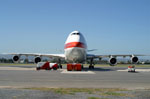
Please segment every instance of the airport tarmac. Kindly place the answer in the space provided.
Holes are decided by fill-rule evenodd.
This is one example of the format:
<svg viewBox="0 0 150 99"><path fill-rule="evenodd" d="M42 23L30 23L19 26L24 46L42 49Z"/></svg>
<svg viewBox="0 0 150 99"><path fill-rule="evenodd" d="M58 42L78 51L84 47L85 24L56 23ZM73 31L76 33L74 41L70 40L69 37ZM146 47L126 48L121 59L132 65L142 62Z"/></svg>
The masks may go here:
<svg viewBox="0 0 150 99"><path fill-rule="evenodd" d="M35 66L0 66L0 88L19 88L38 87L58 88L117 88L136 89L150 89L150 67L142 68L136 68L137 72L133 73L128 73L127 71L127 67L95 67L95 69L93 70L89 70L86 66L85 69L82 71L66 71L66 69L60 69L56 71L50 70L52 71L46 70L44 70L36 71Z"/></svg>

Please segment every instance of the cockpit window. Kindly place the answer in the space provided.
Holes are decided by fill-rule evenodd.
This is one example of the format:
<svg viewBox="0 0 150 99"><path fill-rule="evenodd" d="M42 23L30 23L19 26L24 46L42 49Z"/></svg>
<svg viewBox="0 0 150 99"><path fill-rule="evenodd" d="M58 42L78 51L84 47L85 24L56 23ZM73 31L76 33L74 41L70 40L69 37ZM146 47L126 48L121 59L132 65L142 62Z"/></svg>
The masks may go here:
<svg viewBox="0 0 150 99"><path fill-rule="evenodd" d="M72 33L72 35L80 35L80 33Z"/></svg>

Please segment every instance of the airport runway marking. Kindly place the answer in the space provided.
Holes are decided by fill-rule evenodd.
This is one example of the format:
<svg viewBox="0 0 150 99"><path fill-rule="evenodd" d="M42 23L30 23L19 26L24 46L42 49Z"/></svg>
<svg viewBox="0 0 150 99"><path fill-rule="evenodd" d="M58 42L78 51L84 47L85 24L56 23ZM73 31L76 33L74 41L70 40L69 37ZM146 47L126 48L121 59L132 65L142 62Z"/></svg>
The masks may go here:
<svg viewBox="0 0 150 99"><path fill-rule="evenodd" d="M135 71L142 72L150 72L150 69L135 69ZM128 69L124 69L126 70L116 70L119 71L128 71Z"/></svg>
<svg viewBox="0 0 150 99"><path fill-rule="evenodd" d="M89 71L67 71L66 69L64 70L60 73L67 74L95 74L95 72Z"/></svg>

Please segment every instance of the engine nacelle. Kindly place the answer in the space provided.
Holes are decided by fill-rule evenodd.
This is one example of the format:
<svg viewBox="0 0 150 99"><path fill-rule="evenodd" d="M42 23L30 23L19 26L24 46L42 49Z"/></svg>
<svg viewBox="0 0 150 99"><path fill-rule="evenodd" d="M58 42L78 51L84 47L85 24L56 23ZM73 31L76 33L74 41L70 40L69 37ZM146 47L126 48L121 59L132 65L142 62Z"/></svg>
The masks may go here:
<svg viewBox="0 0 150 99"><path fill-rule="evenodd" d="M34 62L36 63L41 62L41 57L35 57Z"/></svg>
<svg viewBox="0 0 150 99"><path fill-rule="evenodd" d="M135 64L139 61L138 57L134 56L132 57L131 58L131 63Z"/></svg>
<svg viewBox="0 0 150 99"><path fill-rule="evenodd" d="M109 61L110 66L114 66L117 65L117 59L115 58L110 58Z"/></svg>
<svg viewBox="0 0 150 99"><path fill-rule="evenodd" d="M20 58L20 57L16 55L16 56L13 57L13 61L16 62L18 62Z"/></svg>

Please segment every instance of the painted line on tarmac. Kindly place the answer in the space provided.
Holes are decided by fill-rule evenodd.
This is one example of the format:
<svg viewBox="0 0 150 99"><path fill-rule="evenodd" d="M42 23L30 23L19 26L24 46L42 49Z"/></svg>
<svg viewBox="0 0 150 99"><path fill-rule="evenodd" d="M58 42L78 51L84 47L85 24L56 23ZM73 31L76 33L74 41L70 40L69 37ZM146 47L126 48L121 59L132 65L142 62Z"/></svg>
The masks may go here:
<svg viewBox="0 0 150 99"><path fill-rule="evenodd" d="M67 74L95 74L95 72L89 71L70 71L64 70L60 73Z"/></svg>
<svg viewBox="0 0 150 99"><path fill-rule="evenodd" d="M14 67L0 67L0 70L37 70L34 68L26 68Z"/></svg>
<svg viewBox="0 0 150 99"><path fill-rule="evenodd" d="M135 71L142 72L150 72L150 69L135 69ZM126 70L116 70L119 71L128 71L128 69L124 69Z"/></svg>

